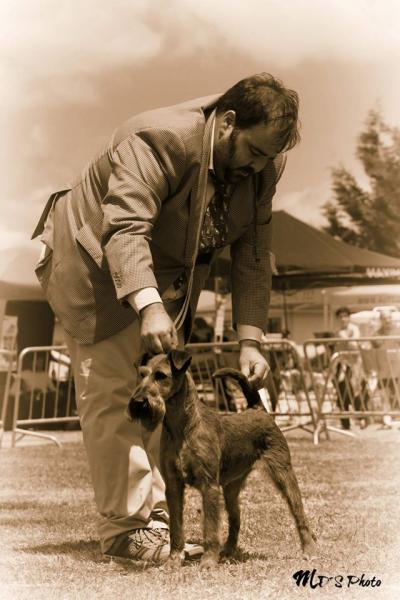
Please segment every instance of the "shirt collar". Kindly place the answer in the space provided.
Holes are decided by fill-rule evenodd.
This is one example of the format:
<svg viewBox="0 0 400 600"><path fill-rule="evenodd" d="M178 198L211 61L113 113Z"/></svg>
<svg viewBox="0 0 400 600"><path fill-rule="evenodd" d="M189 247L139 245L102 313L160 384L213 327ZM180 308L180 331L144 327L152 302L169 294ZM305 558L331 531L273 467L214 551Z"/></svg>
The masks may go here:
<svg viewBox="0 0 400 600"><path fill-rule="evenodd" d="M214 143L215 131L216 119L214 114L211 135L211 142L210 140L211 147L210 154L209 167L209 171L215 172L214 171L213 153L214 147Z"/></svg>

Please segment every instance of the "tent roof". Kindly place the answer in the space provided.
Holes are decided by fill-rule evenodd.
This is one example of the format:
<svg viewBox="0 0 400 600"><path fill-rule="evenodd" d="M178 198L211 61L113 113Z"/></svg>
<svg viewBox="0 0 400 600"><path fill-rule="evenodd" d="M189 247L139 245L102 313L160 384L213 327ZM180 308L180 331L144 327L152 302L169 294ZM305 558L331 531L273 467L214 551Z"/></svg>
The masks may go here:
<svg viewBox="0 0 400 600"><path fill-rule="evenodd" d="M354 286L350 288L344 289L333 290L329 291L329 296L332 297L346 299L347 297L355 295L363 297L367 297L379 295L380 296L387 296L395 298L399 301L400 299L400 284L394 284L392 285L382 285Z"/></svg>
<svg viewBox="0 0 400 600"><path fill-rule="evenodd" d="M333 237L298 219L284 211L273 211L273 230L272 249L275 255L278 274L273 276L273 288L278 289L339 286L361 284L369 284L374 281L378 283L393 283L400 280L400 259L350 245ZM230 261L230 253L229 248L224 248L213 270L213 276L227 274Z"/></svg>
<svg viewBox="0 0 400 600"><path fill-rule="evenodd" d="M354 286L350 288L344 289L329 290L327 297L328 301L331 306L337 306L342 305L354 307L370 308L374 306L400 306L400 284L395 285L381 285L359 286Z"/></svg>
<svg viewBox="0 0 400 600"><path fill-rule="evenodd" d="M291 271L323 272L327 273L369 271L369 277L390 276L400 276L400 259L364 249L340 241L283 211L276 211L273 215L273 241L272 245L276 258L279 273L287 273Z"/></svg>

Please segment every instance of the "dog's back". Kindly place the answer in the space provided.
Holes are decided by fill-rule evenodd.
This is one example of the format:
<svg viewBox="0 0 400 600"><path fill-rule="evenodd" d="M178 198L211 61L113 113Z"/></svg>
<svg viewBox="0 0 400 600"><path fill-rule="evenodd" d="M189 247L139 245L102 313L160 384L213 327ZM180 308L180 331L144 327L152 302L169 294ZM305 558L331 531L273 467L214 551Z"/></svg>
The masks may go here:
<svg viewBox="0 0 400 600"><path fill-rule="evenodd" d="M256 389L250 385L247 379L240 371L230 368L219 369L213 377L224 379L228 377L238 382L246 399L248 408L245 412L237 413L229 413L220 416L221 434L222 439L221 450L221 465L220 472L221 482L223 486L245 472L250 471L257 460L270 448L279 448L289 459L290 455L286 440L272 418L262 406L259 395Z"/></svg>

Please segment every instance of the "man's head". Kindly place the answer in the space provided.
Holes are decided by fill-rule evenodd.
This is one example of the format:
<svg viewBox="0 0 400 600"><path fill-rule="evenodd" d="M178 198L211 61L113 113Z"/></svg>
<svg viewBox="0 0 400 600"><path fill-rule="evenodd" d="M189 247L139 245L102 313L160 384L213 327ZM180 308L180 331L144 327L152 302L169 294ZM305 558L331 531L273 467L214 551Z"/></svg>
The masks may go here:
<svg viewBox="0 0 400 600"><path fill-rule="evenodd" d="M216 108L216 126L214 144L214 167L217 177L222 181L233 183L262 170L270 159L274 158L279 153L293 148L300 140L298 128L298 96L296 92L285 88L281 82L268 73L262 73L241 80L219 98Z"/></svg>
<svg viewBox="0 0 400 600"><path fill-rule="evenodd" d="M335 314L338 319L340 323L342 328L346 328L348 325L350 321L350 316L351 314L350 309L344 306L337 309Z"/></svg>
<svg viewBox="0 0 400 600"><path fill-rule="evenodd" d="M390 335L394 332L392 330L393 328L393 318L392 311L388 310L381 310L380 313L380 332L384 335Z"/></svg>

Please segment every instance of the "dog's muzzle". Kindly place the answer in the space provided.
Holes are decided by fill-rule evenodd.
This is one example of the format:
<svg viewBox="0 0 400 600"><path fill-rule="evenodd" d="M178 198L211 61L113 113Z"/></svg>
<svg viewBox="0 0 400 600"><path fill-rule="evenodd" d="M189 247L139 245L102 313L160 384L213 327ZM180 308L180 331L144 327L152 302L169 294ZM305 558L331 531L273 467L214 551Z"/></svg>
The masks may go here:
<svg viewBox="0 0 400 600"><path fill-rule="evenodd" d="M142 395L136 395L131 398L128 405L127 414L130 421L140 420L147 430L154 431L158 425L162 422L165 414L165 405L162 399L149 398Z"/></svg>

